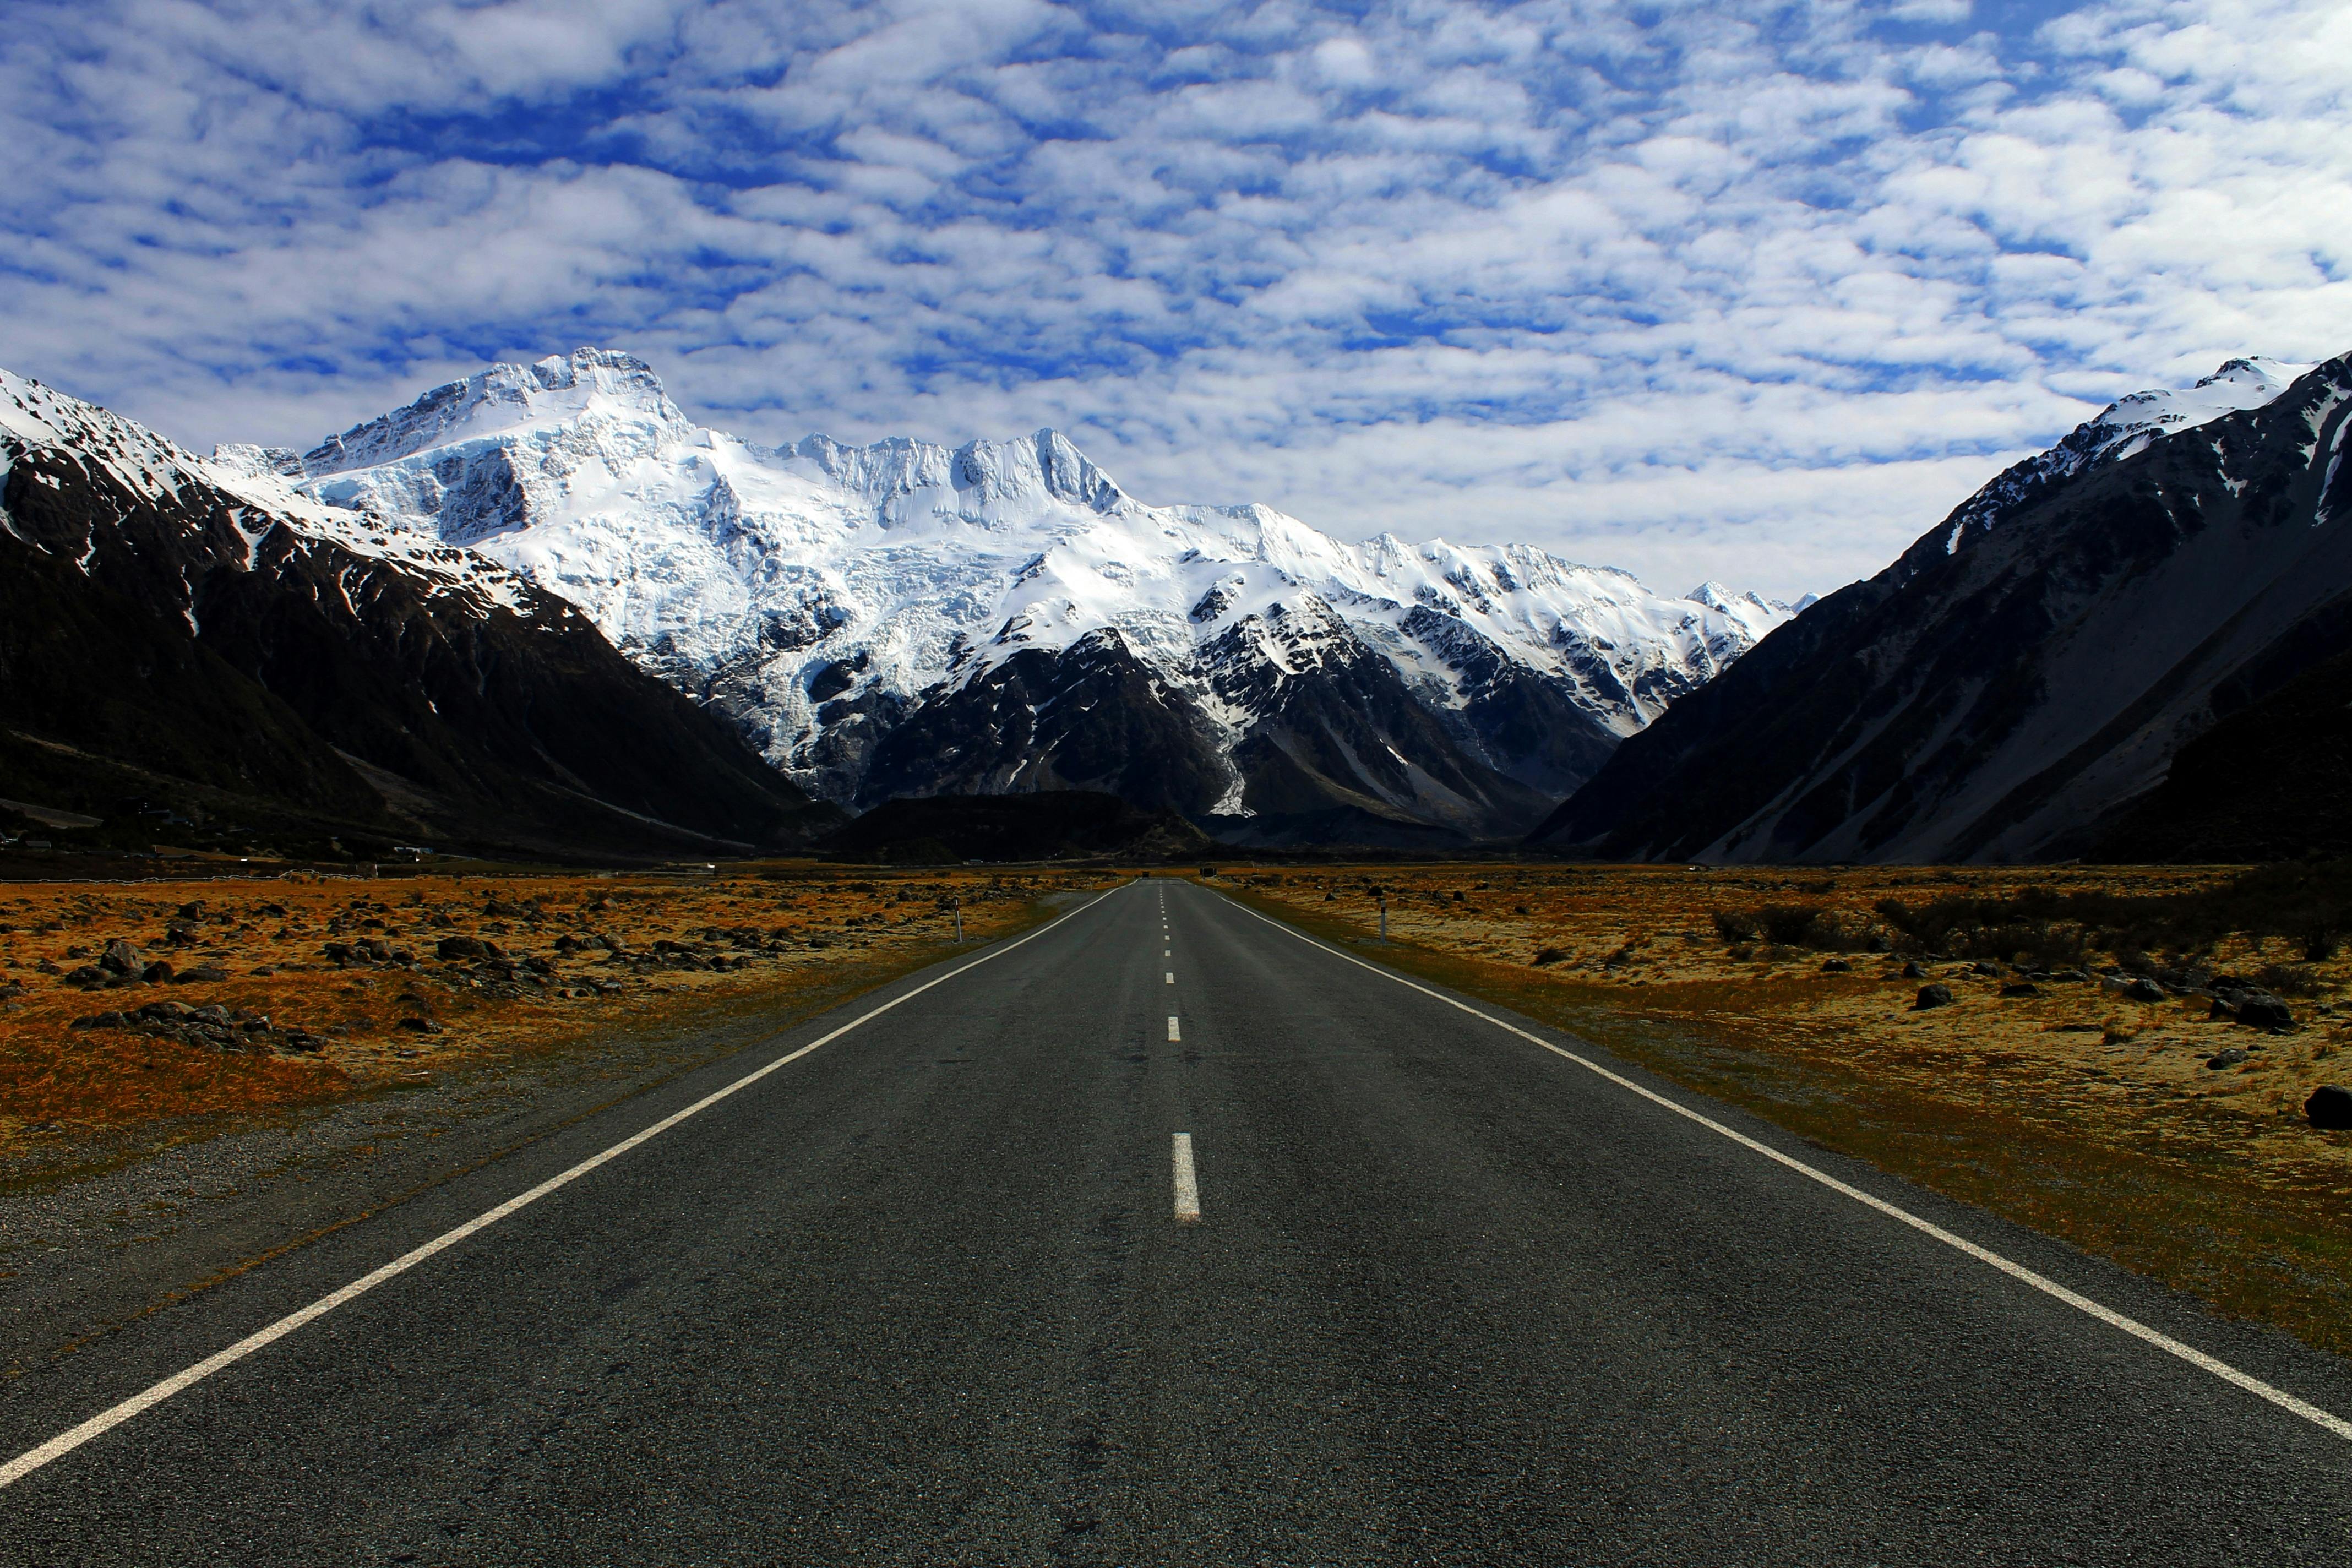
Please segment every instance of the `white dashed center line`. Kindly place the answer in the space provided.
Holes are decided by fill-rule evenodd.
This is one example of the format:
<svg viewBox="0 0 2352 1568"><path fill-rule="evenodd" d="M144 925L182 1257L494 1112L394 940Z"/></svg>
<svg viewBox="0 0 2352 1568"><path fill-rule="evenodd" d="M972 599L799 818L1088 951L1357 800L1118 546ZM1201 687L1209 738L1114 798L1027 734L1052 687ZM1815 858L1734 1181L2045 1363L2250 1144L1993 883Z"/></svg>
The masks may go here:
<svg viewBox="0 0 2352 1568"><path fill-rule="evenodd" d="M1174 978L1172 971L1165 973L1165 983L1172 985Z"/></svg>
<svg viewBox="0 0 2352 1568"><path fill-rule="evenodd" d="M1175 1042L1181 1040L1179 1019L1177 1016L1170 1016L1168 1019L1168 1027L1167 1037L1169 1041Z"/></svg>
<svg viewBox="0 0 2352 1568"><path fill-rule="evenodd" d="M1173 1216L1176 1223L1182 1225L1198 1224L1201 1218L1199 1194L1194 1164L1191 1133L1175 1132L1172 1140Z"/></svg>

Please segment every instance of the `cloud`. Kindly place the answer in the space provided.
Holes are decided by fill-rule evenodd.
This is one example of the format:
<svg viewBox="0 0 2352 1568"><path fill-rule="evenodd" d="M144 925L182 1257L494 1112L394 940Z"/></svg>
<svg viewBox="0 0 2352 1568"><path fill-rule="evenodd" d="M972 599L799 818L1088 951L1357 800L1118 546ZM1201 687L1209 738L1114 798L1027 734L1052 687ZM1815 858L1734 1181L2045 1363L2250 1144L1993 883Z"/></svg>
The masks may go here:
<svg viewBox="0 0 2352 1568"><path fill-rule="evenodd" d="M2020 28L1958 0L1786 7L1753 0L1679 0L1633 12L1596 0L1335 7L980 0L851 5L554 0L398 7L320 0L25 0L0 62L0 124L13 160L0 189L0 361L189 439L304 443L490 359L604 342L646 354L698 417L760 437L997 435L1056 424L1148 500L1264 500L1339 533L1529 540L1681 585L1707 575L1793 595L1872 571L1990 474L2126 391L2190 379L2239 352L2314 359L2352 348L2352 109L2342 73L2352 13L2268 0L2103 0Z"/></svg>

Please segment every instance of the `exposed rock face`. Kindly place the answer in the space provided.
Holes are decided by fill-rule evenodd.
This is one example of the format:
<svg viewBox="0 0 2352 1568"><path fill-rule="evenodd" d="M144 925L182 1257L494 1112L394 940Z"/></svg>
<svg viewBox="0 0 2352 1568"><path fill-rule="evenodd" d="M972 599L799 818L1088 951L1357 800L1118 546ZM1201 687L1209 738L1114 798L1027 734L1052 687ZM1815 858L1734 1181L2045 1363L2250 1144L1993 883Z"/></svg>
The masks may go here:
<svg viewBox="0 0 2352 1568"><path fill-rule="evenodd" d="M1882 573L1816 605L1628 743L1538 831L1538 841L1613 856L1707 860L2021 860L2078 855L2109 831L2128 805L2158 785L2182 747L2231 709L2258 701L2345 647L2352 621L2352 476L2342 465L2352 367L2339 358L2301 375L2263 401L2101 445L2094 423L2069 439L2092 456L2003 476ZM2270 385L2231 394L2251 402Z"/></svg>
<svg viewBox="0 0 2352 1568"><path fill-rule="evenodd" d="M952 448L898 438L853 448L815 435L787 447L762 447L689 423L641 360L588 348L529 366L497 365L299 455L237 448L234 460L257 478L362 513L398 537L471 545L578 606L640 664L719 712L814 794L861 805L898 795L1100 786L1276 839L1322 822L1456 835L1519 832L1676 697L1706 682L1790 611L1708 584L1682 599L1528 548L1339 542L1266 507L1144 505L1056 432Z"/></svg>
<svg viewBox="0 0 2352 1568"><path fill-rule="evenodd" d="M187 786L322 826L546 848L667 849L792 844L835 819L747 749L730 728L619 657L586 617L484 557L436 542L401 537L293 495L279 479L214 467L126 420L0 372L0 685L9 699L0 781L37 772L40 781L11 795L101 787L129 776L163 799Z"/></svg>
<svg viewBox="0 0 2352 1568"><path fill-rule="evenodd" d="M2248 689L2258 689L2266 672L2257 667L2249 680L2224 683L2215 691L2215 708L2236 710L2176 753L2161 785L2133 806L2086 858L2118 862L2235 863L2280 858L2334 858L2352 856L2352 653L2324 659L2264 698L2238 706Z"/></svg>

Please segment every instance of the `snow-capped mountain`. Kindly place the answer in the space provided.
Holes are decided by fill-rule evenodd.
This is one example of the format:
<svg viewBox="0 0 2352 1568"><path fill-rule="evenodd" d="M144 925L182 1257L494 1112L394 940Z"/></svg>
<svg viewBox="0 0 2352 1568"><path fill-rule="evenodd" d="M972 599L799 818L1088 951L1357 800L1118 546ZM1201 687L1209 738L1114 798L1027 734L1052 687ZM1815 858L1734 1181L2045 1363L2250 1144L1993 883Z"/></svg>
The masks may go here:
<svg viewBox="0 0 2352 1568"><path fill-rule="evenodd" d="M2253 356L2231 359L2189 389L2147 389L2121 398L2076 428L2054 447L2010 468L1957 509L1930 537L1949 556L2057 484L2083 470L2131 458L2158 439L2270 403L2314 366Z"/></svg>
<svg viewBox="0 0 2352 1568"><path fill-rule="evenodd" d="M2102 853L2155 859L2304 853L2334 841L2339 825L2297 818L2336 797L2326 782L2279 776L2317 765L2307 736L2278 728L2336 713L2347 679L2340 656L2352 640L2352 472L2342 465L2352 418L2352 359L2308 368L2236 359L2190 390L2126 397L2046 454L2009 469L1872 579L1840 591L1630 742L1535 835L1539 840L1613 857L1760 861L2026 860Z"/></svg>
<svg viewBox="0 0 2352 1568"><path fill-rule="evenodd" d="M323 844L331 836L662 854L799 844L840 816L806 797L709 714L621 657L572 605L478 552L307 498L250 453L208 462L132 422L26 378L0 371L0 671L8 713L0 733L0 794L105 816L129 831L153 802L283 843Z"/></svg>
<svg viewBox="0 0 2352 1568"><path fill-rule="evenodd" d="M850 447L816 435L778 449L693 425L638 359L588 348L529 365L499 364L300 453L225 447L215 456L255 487L283 487L396 537L468 547L576 605L639 662L733 718L770 758L818 795L866 805L895 795L1094 784L1202 819L1328 816L1492 833L1531 820L1680 695L1708 680L1794 611L1710 584L1682 598L1654 595L1625 573L1580 566L1530 547L1341 542L1265 506L1145 505L1056 433L950 447L901 438Z"/></svg>

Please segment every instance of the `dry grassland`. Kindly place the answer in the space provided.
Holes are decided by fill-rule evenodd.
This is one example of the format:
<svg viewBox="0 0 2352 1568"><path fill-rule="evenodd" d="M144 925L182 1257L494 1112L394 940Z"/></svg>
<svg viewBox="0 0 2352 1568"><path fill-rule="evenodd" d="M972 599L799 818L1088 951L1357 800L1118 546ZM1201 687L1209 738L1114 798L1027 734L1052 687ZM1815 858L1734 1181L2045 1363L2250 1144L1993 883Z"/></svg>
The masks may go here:
<svg viewBox="0 0 2352 1568"><path fill-rule="evenodd" d="M2352 990L2352 952L2315 962L2305 940L2224 931L2182 952L2123 952L2080 948L2074 964L2092 977L2027 980L2018 962L1868 951L1903 939L1878 911L1882 903L2079 893L2146 900L2217 887L2229 871L2160 869L1768 871L1503 866L1227 873L1254 902L1325 933L1361 942L1377 929L1377 887L1390 908L1391 963L1582 1034L1682 1083L1738 1103L1810 1140L2062 1237L2240 1314L2271 1321L2328 1350L2352 1352L2352 1134L2309 1127L2301 1108L2317 1084L2351 1079L2352 1016L2335 1014ZM2213 1018L2205 995L2135 1002L2095 975L2118 963L2288 978L2296 1026L2277 1034ZM1759 910L1820 910L1852 939L1840 952L1743 938ZM1952 1005L1915 1010L1924 984L1948 986ZM1907 958L1927 973L1905 979Z"/></svg>
<svg viewBox="0 0 2352 1568"><path fill-rule="evenodd" d="M252 1113L335 1100L486 1059L592 1044L601 1030L686 1020L716 1009L836 999L950 952L959 904L968 942L990 939L1038 918L1045 896L1101 882L1081 874L887 873L774 866L706 876L415 876L0 885L0 1161L17 1170L93 1133L163 1128L196 1137Z"/></svg>

